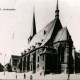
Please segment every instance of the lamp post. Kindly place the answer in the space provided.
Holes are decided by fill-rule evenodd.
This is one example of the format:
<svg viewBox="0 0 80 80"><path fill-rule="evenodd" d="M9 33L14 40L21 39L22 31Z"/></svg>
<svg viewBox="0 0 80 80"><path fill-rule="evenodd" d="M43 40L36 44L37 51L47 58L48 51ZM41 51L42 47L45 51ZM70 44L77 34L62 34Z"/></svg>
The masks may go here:
<svg viewBox="0 0 80 80"><path fill-rule="evenodd" d="M4 54L4 76L5 74L5 60L6 54Z"/></svg>

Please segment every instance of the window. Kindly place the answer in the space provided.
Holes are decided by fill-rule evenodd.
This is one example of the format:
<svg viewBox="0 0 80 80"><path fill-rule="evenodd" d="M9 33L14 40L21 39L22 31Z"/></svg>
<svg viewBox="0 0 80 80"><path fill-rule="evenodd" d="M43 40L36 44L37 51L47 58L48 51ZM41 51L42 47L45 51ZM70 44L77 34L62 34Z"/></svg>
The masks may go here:
<svg viewBox="0 0 80 80"><path fill-rule="evenodd" d="M32 70L32 64L31 66L31 72Z"/></svg>
<svg viewBox="0 0 80 80"><path fill-rule="evenodd" d="M44 66L42 69L44 70Z"/></svg>
<svg viewBox="0 0 80 80"><path fill-rule="evenodd" d="M45 36L46 32L44 29L44 34Z"/></svg>
<svg viewBox="0 0 80 80"><path fill-rule="evenodd" d="M16 70L16 68L13 69Z"/></svg>
<svg viewBox="0 0 80 80"><path fill-rule="evenodd" d="M40 41L43 42L43 39Z"/></svg>
<svg viewBox="0 0 80 80"><path fill-rule="evenodd" d="M43 61L44 59L44 53L43 55Z"/></svg>
<svg viewBox="0 0 80 80"><path fill-rule="evenodd" d="M62 46L61 51L61 62L64 62L64 48Z"/></svg>
<svg viewBox="0 0 80 80"><path fill-rule="evenodd" d="M38 63L37 68L39 68L39 64Z"/></svg>
<svg viewBox="0 0 80 80"><path fill-rule="evenodd" d="M41 44L42 43L38 43L39 47Z"/></svg>
<svg viewBox="0 0 80 80"><path fill-rule="evenodd" d="M38 61L36 62L39 62L39 55L38 57Z"/></svg>
<svg viewBox="0 0 80 80"><path fill-rule="evenodd" d="M39 50L36 51L39 53Z"/></svg>

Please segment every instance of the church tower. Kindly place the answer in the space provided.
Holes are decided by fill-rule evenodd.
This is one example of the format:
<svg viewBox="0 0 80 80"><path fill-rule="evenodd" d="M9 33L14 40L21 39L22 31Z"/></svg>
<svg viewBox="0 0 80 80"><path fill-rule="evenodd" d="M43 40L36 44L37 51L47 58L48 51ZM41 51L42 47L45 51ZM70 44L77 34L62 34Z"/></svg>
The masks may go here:
<svg viewBox="0 0 80 80"><path fill-rule="evenodd" d="M30 42L36 33L36 26L35 17L35 13L33 8L33 19L31 32L30 37L28 39L28 44Z"/></svg>

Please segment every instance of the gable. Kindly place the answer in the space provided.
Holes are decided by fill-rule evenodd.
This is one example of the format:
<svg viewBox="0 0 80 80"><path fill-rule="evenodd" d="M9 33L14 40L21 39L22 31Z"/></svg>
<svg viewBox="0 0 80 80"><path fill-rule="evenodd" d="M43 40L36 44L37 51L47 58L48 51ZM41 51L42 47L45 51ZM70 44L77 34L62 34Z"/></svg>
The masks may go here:
<svg viewBox="0 0 80 80"><path fill-rule="evenodd" d="M72 41L71 37L67 28L65 28L67 27L63 28L59 31L58 32L53 42L56 43L54 42L63 41L71 40Z"/></svg>

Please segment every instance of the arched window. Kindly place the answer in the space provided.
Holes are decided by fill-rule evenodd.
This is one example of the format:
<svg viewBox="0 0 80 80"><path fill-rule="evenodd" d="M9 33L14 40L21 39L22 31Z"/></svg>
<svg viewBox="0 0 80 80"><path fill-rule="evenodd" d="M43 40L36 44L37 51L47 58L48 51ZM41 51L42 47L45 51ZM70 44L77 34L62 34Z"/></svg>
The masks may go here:
<svg viewBox="0 0 80 80"><path fill-rule="evenodd" d="M61 62L64 62L64 47L61 47Z"/></svg>
<svg viewBox="0 0 80 80"><path fill-rule="evenodd" d="M60 57L60 61L63 62L64 62L64 48L60 43L60 46L58 48L58 52Z"/></svg>
<svg viewBox="0 0 80 80"><path fill-rule="evenodd" d="M39 55L38 58L37 62L39 62Z"/></svg>
<svg viewBox="0 0 80 80"><path fill-rule="evenodd" d="M39 68L39 64L37 64L37 68Z"/></svg>
<svg viewBox="0 0 80 80"><path fill-rule="evenodd" d="M44 60L44 53L43 55L43 62Z"/></svg>

